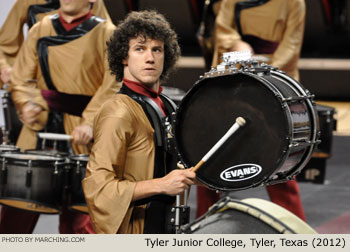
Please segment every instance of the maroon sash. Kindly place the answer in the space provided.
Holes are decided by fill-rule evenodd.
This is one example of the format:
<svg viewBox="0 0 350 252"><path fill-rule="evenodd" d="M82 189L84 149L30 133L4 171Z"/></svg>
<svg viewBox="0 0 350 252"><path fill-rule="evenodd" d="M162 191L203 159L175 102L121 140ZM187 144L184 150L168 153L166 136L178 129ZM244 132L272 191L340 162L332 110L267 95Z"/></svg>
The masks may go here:
<svg viewBox="0 0 350 252"><path fill-rule="evenodd" d="M251 45L253 49L255 54L273 54L277 48L279 44L278 42L274 42L262 39L258 37L250 35L243 35L242 39L246 42Z"/></svg>
<svg viewBox="0 0 350 252"><path fill-rule="evenodd" d="M42 94L48 105L51 111L52 110L58 112L66 113L77 116L81 116L84 110L90 101L92 97L90 96L84 95L72 94L62 93L57 91L51 90L41 90Z"/></svg>

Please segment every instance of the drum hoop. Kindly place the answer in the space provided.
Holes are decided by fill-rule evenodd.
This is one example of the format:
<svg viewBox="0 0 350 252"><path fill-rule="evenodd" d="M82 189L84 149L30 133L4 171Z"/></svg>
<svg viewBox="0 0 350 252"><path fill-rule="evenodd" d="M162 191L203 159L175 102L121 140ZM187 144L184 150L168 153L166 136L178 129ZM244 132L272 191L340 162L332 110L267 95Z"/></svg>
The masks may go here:
<svg viewBox="0 0 350 252"><path fill-rule="evenodd" d="M60 209L59 204L51 205L53 204L48 204L41 202L33 200L26 199L14 197L1 197L0 200L0 204L2 204L12 208L19 209L29 212L39 213L48 214L58 214L60 213ZM35 211L33 208L33 210L30 208L17 208L12 205L5 202L2 201L13 201L22 202L33 203L39 205L41 205L51 210L52 211L47 211L39 210Z"/></svg>
<svg viewBox="0 0 350 252"><path fill-rule="evenodd" d="M6 152L8 153L1 153L0 155L0 159L3 162L11 164L16 164L28 166L29 165L29 161L31 161L32 167L34 169L36 165L47 164L51 164L56 166L60 166L65 164L65 159L61 157L58 157L50 156L51 159L31 159L22 157L22 158L19 156L36 156L41 157L39 156L46 157L50 157L47 155L38 155L34 154L18 153Z"/></svg>

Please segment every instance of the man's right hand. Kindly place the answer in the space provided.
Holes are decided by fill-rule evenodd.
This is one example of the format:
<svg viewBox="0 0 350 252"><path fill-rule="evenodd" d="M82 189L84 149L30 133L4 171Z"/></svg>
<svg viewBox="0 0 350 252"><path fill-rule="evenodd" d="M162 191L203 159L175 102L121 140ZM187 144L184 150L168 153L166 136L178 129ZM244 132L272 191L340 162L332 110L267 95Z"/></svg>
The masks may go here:
<svg viewBox="0 0 350 252"><path fill-rule="evenodd" d="M190 169L183 170L177 169L178 170L174 170L162 178L161 177L159 186L161 187L161 191L165 194L173 196L183 192L185 189L189 189L190 186L196 184L196 174Z"/></svg>
<svg viewBox="0 0 350 252"><path fill-rule="evenodd" d="M37 119L41 111L43 110L41 106L35 104L30 102L26 102L21 109L20 114L20 119L26 124L33 124Z"/></svg>

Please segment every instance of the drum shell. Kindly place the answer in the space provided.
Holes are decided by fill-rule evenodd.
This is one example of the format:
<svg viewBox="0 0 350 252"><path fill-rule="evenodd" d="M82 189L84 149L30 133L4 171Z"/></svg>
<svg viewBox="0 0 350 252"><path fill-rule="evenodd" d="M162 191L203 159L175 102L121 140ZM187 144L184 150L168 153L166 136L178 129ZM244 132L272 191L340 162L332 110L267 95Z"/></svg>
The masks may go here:
<svg viewBox="0 0 350 252"><path fill-rule="evenodd" d="M76 211L83 213L88 213L87 205L86 202L82 185L82 180L85 178L87 162L88 164L89 155L77 155L70 157L70 167L71 167L69 175L70 181L70 186L68 190L69 192L69 209Z"/></svg>
<svg viewBox="0 0 350 252"><path fill-rule="evenodd" d="M194 166L226 132L232 125L237 117L242 116L247 121L246 125L237 131L197 172L197 178L212 188L220 190L239 190L270 183L290 179L304 167L313 152L318 126L317 116L314 111L314 105L309 99L304 88L289 77L284 77L284 73L274 72L257 74L249 72L241 72L225 75L200 79L185 96L178 107L173 124L177 152L181 161L188 167ZM222 180L220 175L226 169L237 166L242 164L247 165L256 164L262 167L259 175L244 181L227 182ZM270 114L258 109L265 106L272 110ZM269 141L279 148L268 149ZM260 151L251 151L258 146ZM295 84L301 87L294 88ZM266 138L263 134L271 136ZM267 159L274 160L269 163ZM263 128L266 132L261 132Z"/></svg>
<svg viewBox="0 0 350 252"><path fill-rule="evenodd" d="M55 161L41 160L31 160L31 166L28 162L28 159L22 158L23 154L21 154L10 156L5 154L1 154L2 162L1 174L0 197L0 203L5 205L29 211L51 214L55 214L59 213L62 192L63 178L63 169L65 165L64 160L60 159L56 159Z"/></svg>

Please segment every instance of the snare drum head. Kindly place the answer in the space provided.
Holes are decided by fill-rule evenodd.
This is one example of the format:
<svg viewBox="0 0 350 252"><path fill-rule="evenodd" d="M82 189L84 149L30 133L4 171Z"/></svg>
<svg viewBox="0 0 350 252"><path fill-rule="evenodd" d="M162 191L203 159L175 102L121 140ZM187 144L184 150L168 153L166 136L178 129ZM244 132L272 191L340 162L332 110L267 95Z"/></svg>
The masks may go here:
<svg viewBox="0 0 350 252"><path fill-rule="evenodd" d="M276 168L280 166L284 160L283 152L287 149L288 143L286 136L290 135L289 119L275 93L257 77L245 74L230 75L204 79L196 83L181 102L176 113L176 121L174 125L174 131L177 150L184 164L190 167L195 165L213 147L235 122L237 117L243 117L246 121L246 125L234 133L224 144L197 172L197 178L211 187L222 190L240 190L258 185L272 174Z"/></svg>

